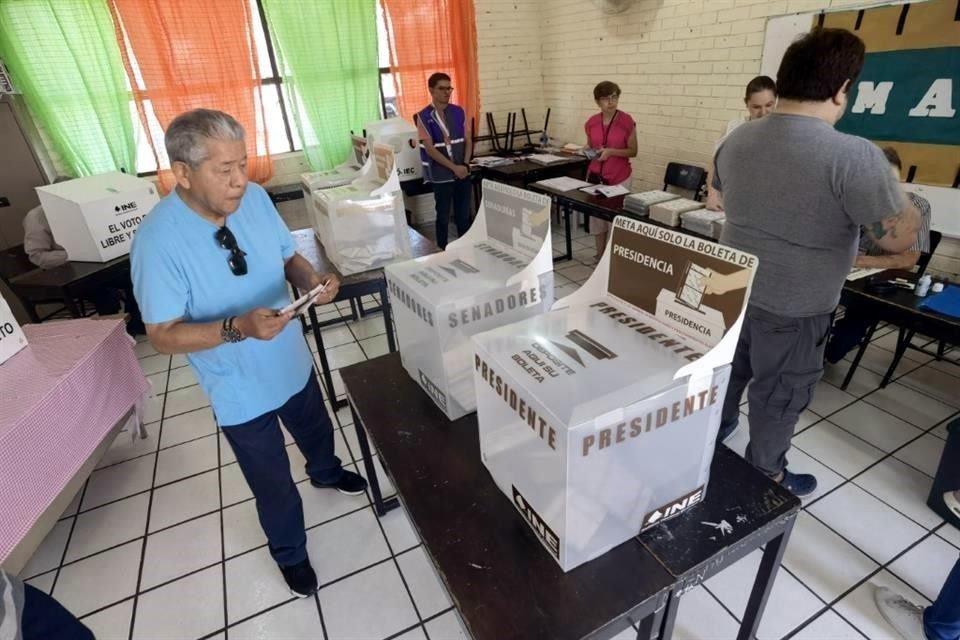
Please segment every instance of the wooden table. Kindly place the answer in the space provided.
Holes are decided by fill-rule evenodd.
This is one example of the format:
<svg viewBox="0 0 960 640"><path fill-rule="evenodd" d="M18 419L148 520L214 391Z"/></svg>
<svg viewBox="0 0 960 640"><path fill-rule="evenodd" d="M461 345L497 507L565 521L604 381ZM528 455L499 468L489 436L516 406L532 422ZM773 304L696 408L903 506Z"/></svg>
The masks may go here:
<svg viewBox="0 0 960 640"><path fill-rule="evenodd" d="M913 291L897 288L886 294L867 292L867 283L871 280L891 280L898 277L914 282L917 274L905 271L888 270L867 278L846 282L841 293L841 303L848 309L871 316L872 322L840 388L846 389L853 377L877 327L882 321L897 326L900 330L894 357L881 382L881 389L888 385L906 350L910 346L914 335L918 333L952 345L960 345L960 318L919 307L927 299L915 296ZM924 352L939 358L943 353Z"/></svg>
<svg viewBox="0 0 960 640"><path fill-rule="evenodd" d="M130 265L129 256L125 255L104 263L88 262L69 262L53 269L45 270L39 268L10 279L11 290L23 300L38 299L47 300L61 298L73 318L79 318L83 316L75 300L88 291L110 286L128 291L128 295L132 295L132 285L130 279ZM40 323L33 304L24 304L32 322Z"/></svg>
<svg viewBox="0 0 960 640"><path fill-rule="evenodd" d="M326 255L325 250L312 229L302 229L292 232L297 252L309 261L319 273L333 273L341 280L340 289L334 301L350 301L352 311L350 319L355 320L367 313L382 311L389 351L394 353L396 346L384 271L380 268L343 277ZM347 406L346 400L337 400L334 390L332 374L325 351L321 330L324 327L343 322L342 318L323 322L319 321L315 306L311 306L308 311L310 323L315 339L321 364L321 372L328 391L328 398L334 410ZM413 259L440 251L435 244L413 229L407 228ZM380 306L363 310L361 297L378 293L380 297ZM294 295L299 297L300 293L294 288Z"/></svg>
<svg viewBox="0 0 960 640"><path fill-rule="evenodd" d="M629 627L632 621L646 620L648 630L665 607L673 578L637 540L620 546L599 558L565 574L545 550L489 476L480 459L476 414L472 414L451 423L408 376L395 353L342 369L342 375L353 412L368 477L381 516L385 511L366 436L368 431L379 449L382 464L391 476L429 555L474 638L496 640L611 638Z"/></svg>
<svg viewBox="0 0 960 640"><path fill-rule="evenodd" d="M402 500L429 554L475 638L607 638L627 628L627 620L644 621L637 639L648 640L655 624L659 637L670 638L682 594L765 544L764 554L738 637L743 640L754 637L771 590L791 530L801 505L801 501L721 445L714 459L706 501L592 561L564 574L541 546L508 499L499 491L480 459L476 413L451 423L404 371L398 354L391 354L341 370L376 511L381 516ZM367 434L377 447L383 468L392 478L399 497L383 500ZM718 523L728 520L733 529L725 534L705 523ZM663 611L659 611L664 587L670 592Z"/></svg>

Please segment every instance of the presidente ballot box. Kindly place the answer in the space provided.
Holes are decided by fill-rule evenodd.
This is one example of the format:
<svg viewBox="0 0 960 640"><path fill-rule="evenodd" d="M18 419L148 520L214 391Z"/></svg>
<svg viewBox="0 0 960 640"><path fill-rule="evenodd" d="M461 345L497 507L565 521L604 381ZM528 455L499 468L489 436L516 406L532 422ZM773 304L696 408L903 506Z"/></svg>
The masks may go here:
<svg viewBox="0 0 960 640"><path fill-rule="evenodd" d="M2 295L0 295L0 366L28 345L27 340L9 305Z"/></svg>
<svg viewBox="0 0 960 640"><path fill-rule="evenodd" d="M35 188L56 242L65 248L70 261L106 262L129 253L134 235L143 219L159 200L156 187L151 181L119 172L83 177Z"/></svg>
<svg viewBox="0 0 960 640"><path fill-rule="evenodd" d="M473 371L476 386L481 455L496 484L505 493L565 572L602 554L657 523L684 511L704 498L730 369L757 263L756 257L711 242L621 216L616 218L607 250L590 279L575 293L557 302L550 312L473 336ZM725 294L707 293L710 281L729 289Z"/></svg>
<svg viewBox="0 0 960 640"><path fill-rule="evenodd" d="M472 356L471 335L545 312L553 303L552 247L550 228L550 197L484 179L480 209L468 233L448 245L446 251L387 266L385 270L403 366L452 421L475 410L476 402L471 364Z"/></svg>
<svg viewBox="0 0 960 640"><path fill-rule="evenodd" d="M375 145L356 179L349 184L312 192L313 207L312 212L314 230L324 247L327 255L343 276L379 268L388 262L412 256L400 183L394 171L394 154L391 146Z"/></svg>

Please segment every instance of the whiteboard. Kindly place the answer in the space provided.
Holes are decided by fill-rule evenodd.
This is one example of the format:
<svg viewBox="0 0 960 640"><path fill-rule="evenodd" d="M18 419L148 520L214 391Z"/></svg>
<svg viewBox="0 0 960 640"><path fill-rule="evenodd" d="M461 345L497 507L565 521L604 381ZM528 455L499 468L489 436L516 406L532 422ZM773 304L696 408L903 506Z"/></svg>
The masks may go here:
<svg viewBox="0 0 960 640"><path fill-rule="evenodd" d="M906 189L913 192L929 201L931 205L931 228L941 232L944 236L953 238L960 239L960 189L916 184L905 184Z"/></svg>

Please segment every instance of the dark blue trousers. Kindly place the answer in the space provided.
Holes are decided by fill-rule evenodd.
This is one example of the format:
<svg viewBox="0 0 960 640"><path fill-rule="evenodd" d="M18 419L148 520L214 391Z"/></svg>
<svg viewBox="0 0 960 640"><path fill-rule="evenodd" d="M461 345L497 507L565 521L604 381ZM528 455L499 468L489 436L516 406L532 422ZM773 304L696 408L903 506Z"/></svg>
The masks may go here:
<svg viewBox="0 0 960 640"><path fill-rule="evenodd" d="M241 470L254 496L259 519L268 541L271 554L276 562L283 567L294 565L307 559L305 523L301 498L291 474L289 461L278 419L282 419L307 461L306 470L311 479L321 483L335 483L343 473L341 462L334 453L333 430L315 374L311 372L305 387L279 408L243 424L221 427L235 454Z"/></svg>
<svg viewBox="0 0 960 640"><path fill-rule="evenodd" d="M923 618L924 633L931 640L955 640L960 637L960 560L958 560L949 574L936 600L925 612Z"/></svg>
<svg viewBox="0 0 960 640"><path fill-rule="evenodd" d="M24 604L21 621L21 632L24 640L94 640L94 634L71 613L52 597L28 584L24 584Z"/></svg>
<svg viewBox="0 0 960 640"><path fill-rule="evenodd" d="M436 235L437 245L442 249L448 245L448 232L451 206L453 208L454 218L458 233L458 237L462 237L470 228L472 219L471 208L472 183L470 177L449 182L433 184L436 212Z"/></svg>

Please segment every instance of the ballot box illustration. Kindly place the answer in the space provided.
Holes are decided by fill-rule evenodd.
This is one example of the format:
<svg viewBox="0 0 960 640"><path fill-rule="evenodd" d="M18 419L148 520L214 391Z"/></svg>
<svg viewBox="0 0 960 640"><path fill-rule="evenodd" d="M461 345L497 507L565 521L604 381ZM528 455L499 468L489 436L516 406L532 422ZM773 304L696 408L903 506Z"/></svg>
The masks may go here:
<svg viewBox="0 0 960 640"><path fill-rule="evenodd" d="M409 261L388 265L385 269L391 307L394 314L402 362L406 370L452 421L475 410L476 404L473 377L471 335L546 312L553 303L552 247L550 229L550 197L485 179L480 209L469 232L447 246L446 251Z"/></svg>
<svg viewBox="0 0 960 640"><path fill-rule="evenodd" d="M757 264L757 258L712 242L622 216L615 219L608 247L593 274L577 292L558 301L549 312L472 336L481 456L496 483L564 572L593 559L647 529L687 510L704 499L732 361Z"/></svg>
<svg viewBox="0 0 960 640"><path fill-rule="evenodd" d="M350 275L381 267L388 262L411 256L405 211L399 181L393 169L394 155L390 146L375 145L359 174L350 184L314 191L312 217L313 227L329 258L343 275Z"/></svg>
<svg viewBox="0 0 960 640"><path fill-rule="evenodd" d="M38 195L55 241L66 250L69 261L104 262L129 254L134 235L143 219L159 200L154 182L119 172L82 177L36 188Z"/></svg>
<svg viewBox="0 0 960 640"><path fill-rule="evenodd" d="M28 345L27 340L9 305L1 294L0 297L0 366Z"/></svg>

